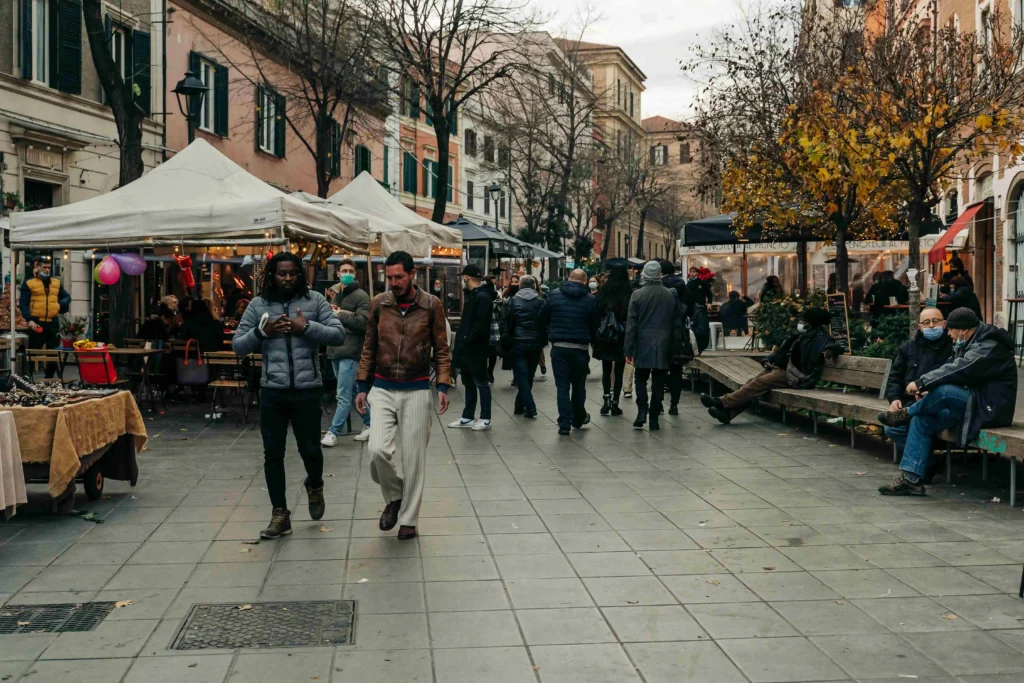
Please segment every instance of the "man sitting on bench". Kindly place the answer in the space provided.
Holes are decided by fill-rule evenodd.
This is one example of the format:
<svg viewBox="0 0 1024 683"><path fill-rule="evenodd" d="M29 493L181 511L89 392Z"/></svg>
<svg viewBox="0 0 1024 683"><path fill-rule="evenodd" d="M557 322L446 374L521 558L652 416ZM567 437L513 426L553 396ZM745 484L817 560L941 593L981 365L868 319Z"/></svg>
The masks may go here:
<svg viewBox="0 0 1024 683"><path fill-rule="evenodd" d="M1017 385L1013 338L1007 331L981 322L970 308L958 308L951 312L946 323L946 329L954 344L953 359L907 386L905 391L919 399L909 407L878 413L878 421L888 428L910 425L898 476L894 482L879 488L881 495L925 495L924 477L930 456L933 436L947 429L957 429L957 446L963 446L975 440L983 427L1011 426L1014 414Z"/></svg>
<svg viewBox="0 0 1024 683"><path fill-rule="evenodd" d="M700 399L703 405L709 409L709 414L723 424L727 424L751 403L774 389L782 388L805 389L813 388L818 382L825 359L834 357L842 353L842 348L831 338L828 327L830 319L827 310L816 308L806 308L800 314L796 332L790 335L779 348L761 362L765 370L749 380L736 391L719 397L701 394Z"/></svg>

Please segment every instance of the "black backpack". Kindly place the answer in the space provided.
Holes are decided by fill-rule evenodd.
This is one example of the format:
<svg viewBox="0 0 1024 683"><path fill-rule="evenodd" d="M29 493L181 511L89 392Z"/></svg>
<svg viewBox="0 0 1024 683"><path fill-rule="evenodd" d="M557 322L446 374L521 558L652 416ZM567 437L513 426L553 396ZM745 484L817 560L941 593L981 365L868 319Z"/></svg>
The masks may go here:
<svg viewBox="0 0 1024 683"><path fill-rule="evenodd" d="M710 326L706 307L702 305L697 305L690 319L690 328L694 335L697 342L698 350L698 354L703 352L708 346L710 342Z"/></svg>
<svg viewBox="0 0 1024 683"><path fill-rule="evenodd" d="M600 323L597 332L598 341L611 348L623 346L625 334L625 328L623 324L619 322L613 311L609 311Z"/></svg>

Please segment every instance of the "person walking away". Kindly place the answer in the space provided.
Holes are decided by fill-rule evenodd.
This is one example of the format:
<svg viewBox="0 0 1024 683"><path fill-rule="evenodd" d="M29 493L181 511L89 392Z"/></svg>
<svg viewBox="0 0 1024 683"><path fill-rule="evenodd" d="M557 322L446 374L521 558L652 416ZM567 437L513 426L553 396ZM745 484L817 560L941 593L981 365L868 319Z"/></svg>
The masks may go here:
<svg viewBox="0 0 1024 683"><path fill-rule="evenodd" d="M624 367L623 378L623 397L628 399L633 397L633 390L635 370L635 365L627 360ZM634 293L640 289L641 283L640 278L638 277L630 280L631 291Z"/></svg>
<svg viewBox="0 0 1024 683"><path fill-rule="evenodd" d="M590 295L587 285L587 275L581 268L570 272L568 281L549 294L547 304L542 312L541 325L547 329L551 345L550 357L557 390L558 415L557 419L559 435L569 435L570 427L578 429L591 421L585 409L585 383L589 368L589 346L595 339L600 319L596 297Z"/></svg>
<svg viewBox="0 0 1024 683"><path fill-rule="evenodd" d="M284 459L287 441L287 431L290 423L306 471L305 486L310 517L314 520L322 519L325 509L322 450L320 444L320 424L322 380L319 364L319 346L324 345L340 346L344 341L344 329L323 295L309 289L302 261L294 253L280 252L267 261L260 287L260 294L250 302L237 329L232 343L233 349L240 357L262 352L262 370L260 400L260 426L264 449L264 472L273 511L270 523L260 534L261 538L273 539L292 533L291 514L288 508Z"/></svg>
<svg viewBox="0 0 1024 683"><path fill-rule="evenodd" d="M517 392L513 413L534 420L538 414L532 392L534 377L542 351L547 342L547 332L541 324L541 315L546 304L545 300L539 296L533 276L525 275L521 278L520 289L508 303L506 311L505 333L512 342L513 373Z"/></svg>
<svg viewBox="0 0 1024 683"><path fill-rule="evenodd" d="M685 357L692 357L693 351L688 332L688 328L693 321L693 317L698 311L692 292L680 275L676 274L675 264L668 260L660 261L662 273L662 282L669 290L674 292L680 304L679 314L683 316L682 351L671 359L667 380L670 396L670 407L668 411L670 415L678 415L678 403L681 395L683 384L683 365ZM706 336L699 330L695 335L698 339L702 338L710 339L710 328L708 327ZM704 312L704 317L697 316L696 321L706 320L706 310L702 308Z"/></svg>
<svg viewBox="0 0 1024 683"><path fill-rule="evenodd" d="M901 346L891 366L885 390L885 398L890 401L889 410L893 412L911 406L916 400L916 395L906 393L905 389L910 383L919 381L922 376L942 366L951 359L953 351L953 342L945 330L946 323L941 312L936 308L925 308L920 314L918 331L915 337ZM904 451L908 432L908 425L884 427L884 433L896 446L900 452Z"/></svg>
<svg viewBox="0 0 1024 683"><path fill-rule="evenodd" d="M719 314L723 327L723 334L728 337L731 331L736 331L741 335L747 335L749 330L747 317L748 309L755 304L748 296L741 296L739 292L734 290L729 293L729 299L720 307Z"/></svg>
<svg viewBox="0 0 1024 683"><path fill-rule="evenodd" d="M674 292L662 284L662 266L656 261L648 261L642 272L642 287L629 300L624 347L625 360L634 364L635 368L638 413L633 425L635 429L642 429L647 422L651 431L657 431L660 427L658 418L662 411L664 389L668 371L675 357L680 355L683 332L682 306ZM652 381L650 401L647 392L647 379Z"/></svg>
<svg viewBox="0 0 1024 683"><path fill-rule="evenodd" d="M800 315L796 332L790 335L777 350L763 360L762 364L765 369L734 392L718 397L701 394L700 399L710 415L723 424L727 424L746 409L752 402L776 388L810 389L818 383L825 360L842 354L842 347L831 338L828 327L830 318L827 310L816 308L805 308Z"/></svg>
<svg viewBox="0 0 1024 683"><path fill-rule="evenodd" d="M918 398L912 405L879 413L877 420L886 427L908 426L906 443L895 482L878 488L880 494L890 496L927 495L923 481L930 457L933 437L944 430L956 430L958 447L964 447L975 440L983 428L1010 426L1013 422L1018 381L1014 339L1006 330L982 323L976 314L968 308L958 308L951 312L946 323L946 329L953 342L953 355L951 360L907 385L904 391Z"/></svg>
<svg viewBox="0 0 1024 683"><path fill-rule="evenodd" d="M964 307L971 310L980 320L983 317L979 300L972 287L962 275L956 275L950 280L951 294L940 297L940 301L948 303L952 309Z"/></svg>
<svg viewBox="0 0 1024 683"><path fill-rule="evenodd" d="M462 271L463 284L465 291L465 303L452 354L452 365L459 370L466 396L462 418L449 424L449 428L468 428L478 431L489 430L491 421L491 389L488 369L492 315L494 298L492 284L484 281L480 266L469 264ZM474 419L478 393L480 404L480 419Z"/></svg>
<svg viewBox="0 0 1024 683"><path fill-rule="evenodd" d="M629 303L632 293L626 266L618 265L612 268L607 279L598 292L597 297L599 315L601 320L594 344L594 356L602 361L602 378L603 400L600 414L604 416L617 416L622 414L619 403L626 363L624 351L625 333Z"/></svg>
<svg viewBox="0 0 1024 683"><path fill-rule="evenodd" d="M327 356L331 361L337 382L336 395L336 408L331 426L321 439L321 446L332 447L337 445L338 437L344 433L356 392L356 375L364 341L369 309L370 298L367 292L361 288L356 280L356 266L351 259L345 258L339 264L339 284L329 290L333 295L332 310L344 329L345 333L344 345L327 347ZM367 441L370 434L370 412L361 413L363 428L355 437L354 441Z"/></svg>
<svg viewBox="0 0 1024 683"><path fill-rule="evenodd" d="M432 364L436 369L439 416L447 411L451 366L444 311L440 300L415 286L415 264L407 252L395 251L385 260L385 270L389 291L378 295L371 301L357 380L356 409L361 413L372 410L369 446L371 479L380 485L385 505L379 521L379 530L388 531L399 525L398 540L415 538L425 479L426 455L432 421L430 379ZM394 460L397 451L403 474L397 474Z"/></svg>
<svg viewBox="0 0 1024 683"><path fill-rule="evenodd" d="M26 280L21 286L19 294L19 306L21 314L28 324L28 349L56 349L59 345L59 321L58 316L68 312L72 297L63 287L59 279L51 276L51 262L47 259L34 259L33 264L33 277ZM46 379L53 378L57 372L57 363L47 362L44 370Z"/></svg>

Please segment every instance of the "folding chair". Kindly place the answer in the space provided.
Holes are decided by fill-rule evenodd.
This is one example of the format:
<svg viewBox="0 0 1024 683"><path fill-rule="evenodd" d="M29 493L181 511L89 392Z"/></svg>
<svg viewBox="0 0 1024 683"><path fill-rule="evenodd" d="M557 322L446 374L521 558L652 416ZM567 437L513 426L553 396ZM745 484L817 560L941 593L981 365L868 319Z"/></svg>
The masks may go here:
<svg viewBox="0 0 1024 683"><path fill-rule="evenodd" d="M27 352L27 361L30 378L34 383L55 383L64 384L63 375L65 362L60 352L52 349L29 349ZM39 364L43 364L44 372L46 367L51 364L55 365L57 376L54 378L41 378L37 381L34 376Z"/></svg>
<svg viewBox="0 0 1024 683"><path fill-rule="evenodd" d="M85 384L89 386L115 388L124 388L130 385L130 380L119 378L110 355L104 348L96 350L80 351L75 352L74 356L81 380Z"/></svg>
<svg viewBox="0 0 1024 683"><path fill-rule="evenodd" d="M218 412L217 397L220 390L234 390L239 393L241 402L239 414L243 422L247 424L249 400L248 380L244 357L224 357L217 354L204 354L204 361L210 366L213 379L207 386L214 390L211 402L209 423L213 422L215 416ZM241 423L236 416L236 425Z"/></svg>

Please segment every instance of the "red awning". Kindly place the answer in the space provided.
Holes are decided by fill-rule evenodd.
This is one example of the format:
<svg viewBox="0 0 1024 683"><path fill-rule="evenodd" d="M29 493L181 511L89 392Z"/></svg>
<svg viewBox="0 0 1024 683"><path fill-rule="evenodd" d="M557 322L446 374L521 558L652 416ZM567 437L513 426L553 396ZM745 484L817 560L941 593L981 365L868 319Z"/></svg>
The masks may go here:
<svg viewBox="0 0 1024 683"><path fill-rule="evenodd" d="M985 200L969 206L960 214L954 222L937 241L928 254L930 266L941 262L945 260L945 250L959 232L971 221L981 208L985 205Z"/></svg>

